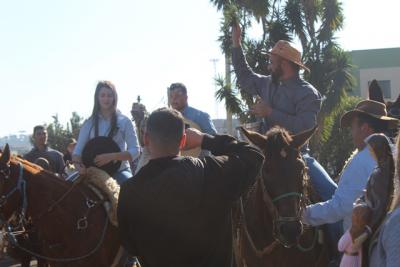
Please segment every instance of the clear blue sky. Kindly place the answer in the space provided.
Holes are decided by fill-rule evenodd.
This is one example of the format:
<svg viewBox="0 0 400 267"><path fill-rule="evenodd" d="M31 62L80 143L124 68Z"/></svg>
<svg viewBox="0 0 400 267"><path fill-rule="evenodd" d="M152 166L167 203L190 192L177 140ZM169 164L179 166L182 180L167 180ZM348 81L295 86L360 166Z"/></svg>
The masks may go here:
<svg viewBox="0 0 400 267"><path fill-rule="evenodd" d="M225 116L222 104L217 105L214 96L215 89L213 81L214 69L210 59L218 58L217 73L224 73L224 60L216 40L219 35L219 25L221 16L207 0L160 0L146 1L124 0L68 0L63 1L43 0L2 0L0 4L0 45L1 111L0 136L24 130L30 133L34 125L52 122L51 116L57 113L64 124L74 111L85 117L89 116L93 105L93 93L98 80L108 79L115 83L119 96L119 108L124 114L128 115L132 103L140 94L149 111L166 104L166 88L170 83L178 81L185 83L189 91L189 104L207 112L214 118ZM340 44L347 50L390 47L400 47L400 33L398 19L399 2L395 0L345 0L345 29L338 35ZM257 27L252 34L258 35Z"/></svg>

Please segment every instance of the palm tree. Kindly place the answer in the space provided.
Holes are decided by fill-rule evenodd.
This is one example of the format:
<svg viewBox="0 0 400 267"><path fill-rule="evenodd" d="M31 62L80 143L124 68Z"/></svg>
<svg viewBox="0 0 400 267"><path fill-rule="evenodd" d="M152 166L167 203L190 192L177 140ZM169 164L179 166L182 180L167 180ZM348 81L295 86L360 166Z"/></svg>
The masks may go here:
<svg viewBox="0 0 400 267"><path fill-rule="evenodd" d="M306 74L305 78L315 86L327 98L325 102L324 113L331 111L343 96L345 92L353 87L354 81L350 73L351 67L350 60L346 54L335 42L334 34L343 27L343 15L342 4L337 0L288 0L284 1L270 0L210 0L218 9L224 11L224 16L221 27L221 35L219 39L221 43L221 47L224 54L230 54L231 45L230 26L237 21L241 24L245 38L246 29L251 26L251 17L262 23L263 29L263 38L259 40L251 40L244 38L243 45L249 64L259 73L268 74L265 57L261 52L269 49L280 39L290 40L295 38L299 39L303 49L303 59L311 70L311 74Z"/></svg>

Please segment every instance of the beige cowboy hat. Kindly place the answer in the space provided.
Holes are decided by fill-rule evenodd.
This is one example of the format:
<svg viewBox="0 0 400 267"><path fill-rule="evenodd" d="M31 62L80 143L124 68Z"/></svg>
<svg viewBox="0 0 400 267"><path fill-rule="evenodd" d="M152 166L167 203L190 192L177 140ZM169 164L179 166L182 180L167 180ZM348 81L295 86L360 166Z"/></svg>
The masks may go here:
<svg viewBox="0 0 400 267"><path fill-rule="evenodd" d="M296 64L310 73L310 69L303 64L301 60L301 52L293 46L290 42L283 40L279 40L275 45L270 51L265 54L270 55L272 55L271 54L279 56L283 58Z"/></svg>
<svg viewBox="0 0 400 267"><path fill-rule="evenodd" d="M365 114L384 121L387 121L389 128L393 129L398 127L399 121L400 120L387 116L387 112L385 104L376 101L370 100L363 100L357 104L356 108L352 110L347 112L343 115L341 119L341 123L340 123L342 128L350 126L353 119L357 114Z"/></svg>

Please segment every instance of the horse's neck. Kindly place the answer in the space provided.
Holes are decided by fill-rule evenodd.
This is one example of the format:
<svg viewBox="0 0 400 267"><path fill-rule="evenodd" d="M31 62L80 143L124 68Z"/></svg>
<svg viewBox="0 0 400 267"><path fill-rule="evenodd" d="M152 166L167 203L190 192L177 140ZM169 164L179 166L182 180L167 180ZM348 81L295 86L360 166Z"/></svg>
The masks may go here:
<svg viewBox="0 0 400 267"><path fill-rule="evenodd" d="M37 216L58 199L55 198L63 196L61 195L68 190L68 185L58 178L51 175L53 174L41 173L33 174L27 173L24 177L26 181L26 188L27 210L27 216L32 217Z"/></svg>

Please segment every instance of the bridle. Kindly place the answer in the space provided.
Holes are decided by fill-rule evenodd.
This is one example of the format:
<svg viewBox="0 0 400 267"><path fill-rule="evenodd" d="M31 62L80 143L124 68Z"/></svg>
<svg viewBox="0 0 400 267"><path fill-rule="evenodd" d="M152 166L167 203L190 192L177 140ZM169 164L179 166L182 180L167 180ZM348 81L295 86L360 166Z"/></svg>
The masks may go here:
<svg viewBox="0 0 400 267"><path fill-rule="evenodd" d="M42 255L19 245L16 238L17 235L25 232L25 230L15 232L13 227L10 222L16 218L18 218L18 227L25 229L26 220L25 218L28 201L26 191L26 181L23 175L24 170L22 162L18 162L19 169L18 180L14 187L9 192L1 194L0 201L0 229L5 229L5 235L12 246L16 247L35 257L44 259L49 261L60 262L69 262L81 260L89 257L95 254L100 248L103 243L108 228L109 220L107 215L105 215L105 222L99 239L95 246L84 255L65 258L55 258ZM21 194L22 205L20 211L15 213L7 220L1 210L7 202L7 200L16 192L20 192ZM80 230L88 228L87 216L91 208L93 208L98 204L104 201L104 199L99 202L86 199L87 211L83 218L78 219L77 224L77 229ZM7 164L7 169L0 169L0 175L6 180L10 180L11 174L11 168L10 164ZM72 191L68 190L60 199L54 202L58 204ZM55 203L45 210L47 212L51 212L53 207ZM0 177L1 180L4 188L4 180Z"/></svg>
<svg viewBox="0 0 400 267"><path fill-rule="evenodd" d="M285 247L289 247L280 240L282 240L280 231L279 230L282 225L286 223L294 222L298 222L301 224L301 228L303 229L303 225L301 221L301 216L304 205L303 203L306 203L306 194L298 192L289 192L281 194L272 199L271 199L270 195L266 189L262 176L260 174L259 178L261 189L262 187L263 200L269 212L272 217L273 227L272 232L274 240L278 242ZM294 197L299 198L299 208L294 216L281 216L277 208L276 207L276 203L285 199L289 198ZM306 179L306 174L303 170L303 179Z"/></svg>
<svg viewBox="0 0 400 267"><path fill-rule="evenodd" d="M20 216L21 214L21 218L25 217L26 211L26 209L28 205L26 191L26 181L23 176L23 165L20 163L18 163L19 168L19 172L18 179L15 185L9 192L5 193L3 191L3 193L0 198L0 209L4 207L8 200L14 193L19 192L20 192L21 196L21 201L22 205L19 214ZM4 178L6 180L10 180L11 172L11 167L8 163L6 170L2 169L1 171L0 169L0 173ZM0 220L0 226L3 226L5 222L1 219ZM1 217L5 217L1 213ZM2 181L3 185L4 187L4 181L3 183Z"/></svg>
<svg viewBox="0 0 400 267"><path fill-rule="evenodd" d="M261 258L265 255L269 254L274 250L277 245L281 245L284 247L289 247L282 242L282 241L279 229L281 225L290 222L298 222L303 226L301 222L301 217L303 209L307 203L307 192L306 194L307 187L304 183L308 178L306 169L308 168L304 167L302 172L303 182L303 192L287 192L272 198L266 189L263 177L265 170L264 170L258 175L256 183L258 183L262 190L262 195L263 201L268 210L269 213L272 217L273 227L272 232L273 240L269 245L265 246L261 249L257 248L248 230L242 196L239 201L239 206L241 223L239 223L238 234L238 239L240 239L240 228L241 226L253 250L258 257ZM280 201L292 197L299 198L299 210L297 211L295 216L281 216L275 204ZM307 252L314 249L318 237L318 233L315 229L314 237L312 243L309 247L304 247L300 244L300 240L298 238L296 245L297 249L303 252ZM254 188L247 193L248 196L254 192ZM239 244L240 240L238 240Z"/></svg>

